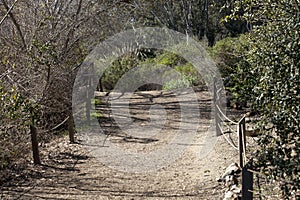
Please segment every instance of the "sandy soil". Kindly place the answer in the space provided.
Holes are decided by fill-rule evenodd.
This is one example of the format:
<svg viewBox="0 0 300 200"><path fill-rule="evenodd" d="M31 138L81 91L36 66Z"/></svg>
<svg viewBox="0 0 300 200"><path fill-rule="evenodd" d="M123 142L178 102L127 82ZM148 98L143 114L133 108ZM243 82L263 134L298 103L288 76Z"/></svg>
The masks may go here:
<svg viewBox="0 0 300 200"><path fill-rule="evenodd" d="M67 137L61 137L50 143L41 146L41 156L43 165L39 166L29 165L25 172L14 180L6 183L1 187L0 199L210 199L222 199L224 192L223 185L215 181L224 171L227 166L238 159L238 152L231 147L222 137L215 137L214 130L210 128L212 120L210 116L211 112L211 95L205 91L196 92L197 101L194 101L195 94L191 93L151 91L153 92L138 92L133 95L124 94L122 97L111 95L111 106L103 105L102 110L102 115L110 119L101 118L99 124L93 128L101 129L98 134L88 132L77 135L77 144L69 144ZM123 151L113 151L111 147L116 147ZM200 111L200 115L196 112L195 107ZM87 140L94 137L99 137L94 140ZM127 155L134 155L135 160L131 157Z"/></svg>

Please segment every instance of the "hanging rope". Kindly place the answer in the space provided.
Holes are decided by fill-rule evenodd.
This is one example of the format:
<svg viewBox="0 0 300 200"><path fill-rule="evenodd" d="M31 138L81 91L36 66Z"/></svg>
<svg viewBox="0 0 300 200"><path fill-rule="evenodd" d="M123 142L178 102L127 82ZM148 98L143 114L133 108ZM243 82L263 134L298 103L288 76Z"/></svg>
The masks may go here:
<svg viewBox="0 0 300 200"><path fill-rule="evenodd" d="M220 129L223 136L226 140L234 149L239 150L237 146L225 136L224 132L219 124L218 125L218 126Z"/></svg>
<svg viewBox="0 0 300 200"><path fill-rule="evenodd" d="M61 126L65 124L69 118L69 116L60 123L54 127L49 130L43 131L44 132L39 132L40 134L47 133L51 132L57 129Z"/></svg>
<svg viewBox="0 0 300 200"><path fill-rule="evenodd" d="M226 118L224 119L235 125L239 124L238 123L230 119L223 113L218 105L216 105L217 108L219 112L217 112L221 114L223 118Z"/></svg>
<svg viewBox="0 0 300 200"><path fill-rule="evenodd" d="M236 133L238 132L231 127L231 126L226 123L222 123L224 124L225 124L225 125L229 130L230 132L238 134Z"/></svg>

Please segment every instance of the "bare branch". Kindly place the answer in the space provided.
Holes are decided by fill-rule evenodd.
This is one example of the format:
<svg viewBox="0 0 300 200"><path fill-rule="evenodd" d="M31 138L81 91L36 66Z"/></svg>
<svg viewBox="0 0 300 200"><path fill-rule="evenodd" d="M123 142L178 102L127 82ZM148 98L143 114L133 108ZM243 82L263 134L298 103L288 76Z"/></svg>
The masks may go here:
<svg viewBox="0 0 300 200"><path fill-rule="evenodd" d="M26 50L26 44L23 33L22 32L20 26L17 21L15 17L11 11L10 12L10 8L5 0L2 0L2 2L4 6L8 13L8 14L11 18L17 30L22 41L23 46Z"/></svg>
<svg viewBox="0 0 300 200"><path fill-rule="evenodd" d="M9 9L2 19L1 18L0 25L1 25L7 17L12 10L15 5L18 1L19 0L15 0L15 1Z"/></svg>
<svg viewBox="0 0 300 200"><path fill-rule="evenodd" d="M79 14L80 14L82 6L82 0L79 0L78 7L76 14L76 16L77 18Z"/></svg>

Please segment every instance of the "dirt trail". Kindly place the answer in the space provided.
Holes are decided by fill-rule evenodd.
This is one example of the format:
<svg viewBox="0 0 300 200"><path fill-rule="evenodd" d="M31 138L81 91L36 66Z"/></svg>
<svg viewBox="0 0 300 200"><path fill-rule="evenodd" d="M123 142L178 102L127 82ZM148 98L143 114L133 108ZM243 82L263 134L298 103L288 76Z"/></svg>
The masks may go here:
<svg viewBox="0 0 300 200"><path fill-rule="evenodd" d="M210 117L211 111L211 95L205 91L196 92L197 100L197 106L200 111L200 117L195 121L196 113L193 106L195 102L190 97L194 94L186 93L181 93L181 97L176 96L173 92L139 92L132 96L125 95L112 103L112 107L119 108L114 112L107 111L114 120L99 120L103 131L101 139L108 137L104 144L96 140L88 143L83 136L78 136L79 144L69 144L66 137L60 138L42 147L41 151L43 166L30 166L27 173L32 175L21 177L16 181L6 184L1 189L0 199L211 199L222 199L223 195L222 185L218 184L215 179L223 173L225 167L238 159L237 152L228 145L222 137L216 138L215 143L207 143L207 135L215 135L209 128L211 121ZM191 140L179 142L171 139L181 134L192 132L196 125L196 130ZM137 158L136 161L126 159L125 153L137 155L154 155L147 162L147 157ZM171 146L171 153L159 154L154 153L168 145ZM118 146L125 154L112 153L109 146ZM174 149L181 149L180 155L175 153L176 158L171 163L169 160ZM125 106L127 101L131 118L128 118L128 111ZM138 173L132 172L137 169L144 169ZM131 169L128 163L134 163ZM153 169L146 173L145 169ZM182 112L187 113L188 118Z"/></svg>

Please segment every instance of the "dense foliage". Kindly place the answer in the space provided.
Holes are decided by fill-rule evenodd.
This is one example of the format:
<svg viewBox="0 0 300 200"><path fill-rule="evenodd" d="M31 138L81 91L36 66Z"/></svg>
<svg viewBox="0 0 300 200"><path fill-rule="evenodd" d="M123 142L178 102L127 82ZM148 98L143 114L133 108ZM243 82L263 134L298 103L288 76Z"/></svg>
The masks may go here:
<svg viewBox="0 0 300 200"><path fill-rule="evenodd" d="M176 0L158 0L154 1L140 0L136 0L131 8L132 12L132 21L134 26L164 26L176 31L178 31L189 36L193 36L200 40L205 39L209 46L213 46L217 40L230 36L236 36L247 31L247 27L244 21L225 22L221 24L221 21L225 16L229 14L234 5L230 2L225 0L183 0L180 1Z"/></svg>
<svg viewBox="0 0 300 200"><path fill-rule="evenodd" d="M0 115L1 121L0 138L1 136L0 145L0 150L1 154L0 161L0 170L10 166L12 162L17 158L25 153L29 150L27 146L28 142L28 135L25 133L28 131L28 127L26 128L27 124L28 126L34 114L32 103L25 98L20 95L14 88L7 88L0 83L0 108L1 106ZM5 174L1 174L1 176L6 176Z"/></svg>
<svg viewBox="0 0 300 200"><path fill-rule="evenodd" d="M68 117L71 106L71 99L72 87L76 72L82 61L95 44L105 38L105 34L111 34L123 28L120 24L128 18L123 17L122 20L116 17L115 9L122 9L119 4L102 1L95 2L91 1L46 1L20 0L16 1L6 0L0 0L0 7L0 129L0 168L11 167L15 160L21 159L30 148L29 133L29 124L35 123L39 133L38 135L40 143L53 136L53 132L48 131L63 121ZM104 34L102 26L110 26ZM67 125L63 124L59 128L66 129ZM5 176L0 175L1 182ZM111 18L103 22L99 19L106 19Z"/></svg>
<svg viewBox="0 0 300 200"><path fill-rule="evenodd" d="M131 70L133 70L129 73L134 73L134 69L139 66L148 65L152 66L147 70L153 71L157 68L161 68L161 66L165 66L176 71L180 77L179 79L173 79L160 86L161 89L168 90L188 87L195 86L203 85L204 83L200 75L194 67L182 57L173 53L168 51L156 50L144 50L144 52L132 53L123 56L114 61L108 69L104 73L102 77L101 82L103 89L108 91L113 89L120 79L127 73ZM145 70L136 72L134 77L137 79L141 79L145 80L148 78L144 77L148 74ZM168 79L171 73L168 69L167 71L162 73L162 79ZM139 89L143 90L147 90L154 89L150 85L141 86ZM131 85L134 85L134 81L138 80L131 80ZM123 89L127 90L126 89L126 85L123 85Z"/></svg>
<svg viewBox="0 0 300 200"><path fill-rule="evenodd" d="M230 94L232 100L240 105L238 106L251 106L254 98L253 93L251 92L256 81L256 76L251 68L248 61L245 59L249 48L248 44L248 40L249 34L243 34L238 37L228 37L222 40L218 41L214 47L212 48L211 53L221 74L223 78L225 88Z"/></svg>
<svg viewBox="0 0 300 200"><path fill-rule="evenodd" d="M238 71L245 70L249 71L249 77L252 81L247 82L248 89L254 100L254 108L261 112L261 121L259 125L262 133L259 142L260 148L255 154L252 161L252 167L258 169L262 172L271 180L275 180L280 187L283 199L299 198L300 178L300 72L300 32L299 1L288 0L278 1L269 0L271 1L254 0L252 1L243 1L242 8L239 3L235 10L238 11L244 10L243 18L253 25L253 29L248 36L248 55L244 57L247 64L243 65Z"/></svg>

